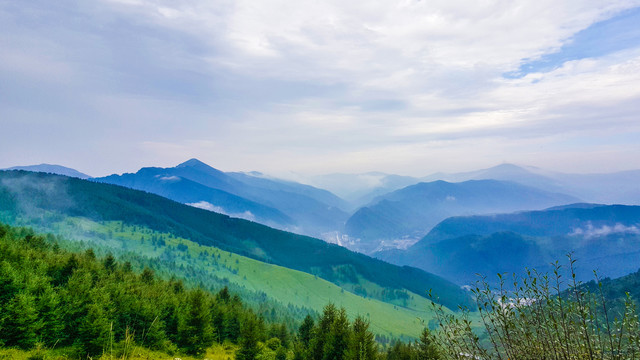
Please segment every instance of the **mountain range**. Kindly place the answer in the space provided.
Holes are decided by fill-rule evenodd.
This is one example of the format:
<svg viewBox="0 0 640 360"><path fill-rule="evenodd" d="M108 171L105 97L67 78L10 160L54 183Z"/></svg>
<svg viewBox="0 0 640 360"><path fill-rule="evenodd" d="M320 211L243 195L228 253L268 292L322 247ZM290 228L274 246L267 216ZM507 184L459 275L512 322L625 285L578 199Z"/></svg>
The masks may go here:
<svg viewBox="0 0 640 360"><path fill-rule="evenodd" d="M443 305L454 309L461 304L468 304L470 300L468 294L454 284L442 278L412 267L399 267L320 240L274 229L260 224L185 205L157 195L120 186L50 174L21 171L0 171L0 219L13 225L24 223L36 226L52 225L48 229L63 229L69 226L66 219L79 218L99 223L115 222L187 239L200 245L209 246L263 262L311 274L348 289L369 287L380 293L383 289L405 291L422 296L430 289L439 295ZM103 241L111 241L108 236Z"/></svg>
<svg viewBox="0 0 640 360"><path fill-rule="evenodd" d="M471 171L455 173L447 173L439 172L421 177L404 176L379 172L373 172L357 174L333 174L310 177L306 182L333 192L341 197L350 201L355 208L364 206L372 201L376 197L402 188L422 182L431 182L439 180L450 182L462 182L470 180L496 180L509 181L551 192L565 193L588 202L611 204L640 204L640 186L637 180L640 176L640 170L633 170L608 173L577 174L549 171L535 167L505 163L493 167Z"/></svg>
<svg viewBox="0 0 640 360"><path fill-rule="evenodd" d="M147 167L133 174L129 173L92 179L93 181L114 184L158 194L173 200L237 217L244 218L281 229L307 235L318 236L324 232L341 228L348 215L343 209L347 207L345 202L328 191L297 183L265 177L258 173L226 173L216 169L196 159L191 159L174 167L168 168Z"/></svg>
<svg viewBox="0 0 640 360"><path fill-rule="evenodd" d="M577 274L582 281L593 278L592 270L598 270L602 276L617 277L636 271L640 266L640 206L583 204L583 203L541 210L492 215L451 217L439 223L421 240L406 250L391 250L378 253L377 257L398 264L415 266L447 277L461 284L471 284L478 279L477 274L484 274L492 281L497 281L496 273L519 273L526 267L547 271L551 269L549 264L557 260L562 262L570 251L577 260Z"/></svg>
<svg viewBox="0 0 640 360"><path fill-rule="evenodd" d="M344 231L351 237L362 239L358 244L366 252L377 246L381 240L408 239L418 239L426 234L433 226L450 216L507 212L519 210L547 208L551 206L575 202L579 199L563 194L548 192L513 182L490 180L472 180L459 183L451 183L439 180L427 183L418 183L376 198L372 203L356 211L347 221Z"/></svg>
<svg viewBox="0 0 640 360"><path fill-rule="evenodd" d="M364 253L370 253L388 248L406 248L424 236L436 224L450 216L504 213L521 210L540 210L548 207L585 201L606 204L640 204L639 170L605 174L567 174L547 171L533 167L503 164L490 168L453 174L437 173L421 178L374 172L359 174L334 174L315 176L305 180L309 185L275 178L256 172L222 172L194 158L174 167L145 167L134 173L93 178L92 181L116 184L157 194L188 205L260 223L271 227L324 239ZM63 167L44 164L22 168L29 170L63 174L83 178L88 176L75 170Z"/></svg>
<svg viewBox="0 0 640 360"><path fill-rule="evenodd" d="M640 204L640 170L633 170L610 173L592 174L575 174L547 171L539 168L526 166L519 166L511 164L502 164L494 167L468 172L455 173L451 174L440 173L432 174L420 180L427 181L443 180L457 182L472 180L490 179L511 181L549 191L567 194L589 202L609 204L625 204L629 205Z"/></svg>

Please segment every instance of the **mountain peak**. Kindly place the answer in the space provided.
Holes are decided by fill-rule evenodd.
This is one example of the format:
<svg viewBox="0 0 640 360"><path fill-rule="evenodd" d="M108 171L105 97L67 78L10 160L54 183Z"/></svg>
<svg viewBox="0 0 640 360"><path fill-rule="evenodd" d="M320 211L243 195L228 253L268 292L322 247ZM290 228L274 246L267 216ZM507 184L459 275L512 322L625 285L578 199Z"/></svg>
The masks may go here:
<svg viewBox="0 0 640 360"><path fill-rule="evenodd" d="M207 176L213 176L217 178L227 178L227 175L223 172L195 158L192 158L180 164L173 168L182 172L186 171L188 172L192 172L194 171L200 173L207 174ZM225 182L229 180L224 180Z"/></svg>
<svg viewBox="0 0 640 360"><path fill-rule="evenodd" d="M508 163L504 163L497 165L486 170L503 170L501 171L511 170L526 171L526 169L520 166L514 164Z"/></svg>
<svg viewBox="0 0 640 360"><path fill-rule="evenodd" d="M176 166L176 168L192 167L195 168L204 168L202 167L208 168L212 168L212 167L201 161L195 158L192 158Z"/></svg>

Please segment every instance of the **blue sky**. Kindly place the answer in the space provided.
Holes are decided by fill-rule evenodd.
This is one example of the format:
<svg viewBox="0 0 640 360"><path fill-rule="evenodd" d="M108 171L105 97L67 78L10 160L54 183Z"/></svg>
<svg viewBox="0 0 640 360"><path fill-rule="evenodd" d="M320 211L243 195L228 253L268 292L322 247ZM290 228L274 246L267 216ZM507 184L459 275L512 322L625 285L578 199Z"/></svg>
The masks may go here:
<svg viewBox="0 0 640 360"><path fill-rule="evenodd" d="M464 171L509 162L568 172L603 172L640 168L640 1L489 1L485 2L447 1L354 2L330 1L167 0L21 1L0 0L0 167L55 162L96 176L135 170L143 166L171 166L194 156L222 170L255 170L282 176L322 173L380 171L418 176L440 171Z"/></svg>
<svg viewBox="0 0 640 360"><path fill-rule="evenodd" d="M511 77L521 77L529 73L542 72L549 72L562 66L565 62L590 58L596 58L639 46L640 40L640 7L636 7L621 12L609 18L597 22L571 36L561 48L530 61L525 60L520 66L518 70L506 76Z"/></svg>

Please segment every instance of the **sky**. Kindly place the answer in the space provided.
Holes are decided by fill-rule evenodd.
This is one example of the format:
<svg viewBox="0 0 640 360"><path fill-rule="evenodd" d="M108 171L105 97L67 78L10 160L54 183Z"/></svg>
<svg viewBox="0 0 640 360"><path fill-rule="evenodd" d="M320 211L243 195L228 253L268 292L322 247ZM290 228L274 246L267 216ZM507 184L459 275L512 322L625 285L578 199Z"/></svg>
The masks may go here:
<svg viewBox="0 0 640 360"><path fill-rule="evenodd" d="M388 1L248 0L55 0L0 0L0 167L46 163L65 165L94 176L135 171L144 166L172 166L194 157L224 171L259 171L287 178L298 174L353 173L372 171L421 176L440 171L453 172L484 168L507 162L565 172L596 173L640 168L640 1L576 0L491 0L473 1L437 0Z"/></svg>

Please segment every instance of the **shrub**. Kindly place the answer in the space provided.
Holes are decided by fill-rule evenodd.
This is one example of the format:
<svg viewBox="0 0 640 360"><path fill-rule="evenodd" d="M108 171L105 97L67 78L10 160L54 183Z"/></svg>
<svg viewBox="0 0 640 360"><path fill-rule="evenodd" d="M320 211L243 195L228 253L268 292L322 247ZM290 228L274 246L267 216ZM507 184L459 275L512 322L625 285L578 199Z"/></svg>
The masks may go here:
<svg viewBox="0 0 640 360"><path fill-rule="evenodd" d="M565 283L561 274L562 266L555 262L552 275L540 274L534 270L528 270L523 278L519 278L514 274L512 280L513 290L507 290L505 276L499 275L500 282L498 288L493 288L482 278L473 290L482 332L478 332L468 310L463 309L462 315L445 314L442 308L434 304L440 327L437 339L443 355L447 359L541 360L546 359L580 360L589 359L611 360L624 359L640 359L640 328L635 304L628 294L623 309L619 312L612 311L597 275L598 291L592 292L577 281L574 269L575 260L569 255L570 280Z"/></svg>

